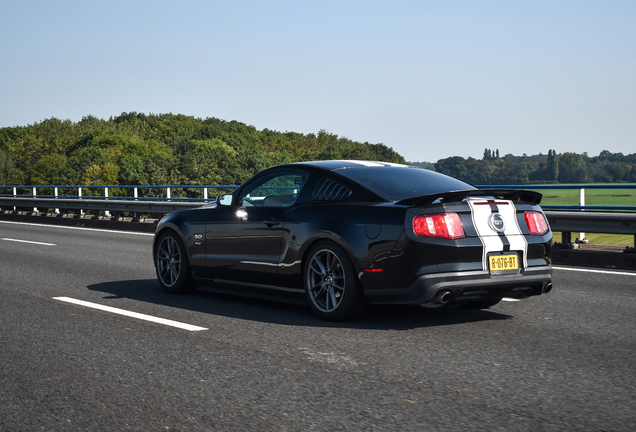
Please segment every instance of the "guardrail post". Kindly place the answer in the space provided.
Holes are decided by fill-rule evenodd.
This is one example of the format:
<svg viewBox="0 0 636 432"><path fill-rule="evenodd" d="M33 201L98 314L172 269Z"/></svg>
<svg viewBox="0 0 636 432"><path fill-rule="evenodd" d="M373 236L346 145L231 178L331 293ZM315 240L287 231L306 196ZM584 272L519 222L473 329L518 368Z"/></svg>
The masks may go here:
<svg viewBox="0 0 636 432"><path fill-rule="evenodd" d="M169 200L171 197L171 188L167 187L169 188L166 188L167 192L167 199Z"/></svg>
<svg viewBox="0 0 636 432"><path fill-rule="evenodd" d="M36 187L33 187L33 197L36 198L37 198L37 196ZM38 212L38 208L37 207L33 207L33 213L37 213Z"/></svg>
<svg viewBox="0 0 636 432"><path fill-rule="evenodd" d="M204 188L204 200L207 200L208 198L208 188Z"/></svg>
<svg viewBox="0 0 636 432"><path fill-rule="evenodd" d="M80 200L82 197L82 189L80 186L78 189L78 196ZM83 209L80 209L80 210L79 216L75 215L79 217L80 216L84 214L84 213Z"/></svg>
<svg viewBox="0 0 636 432"><path fill-rule="evenodd" d="M58 189L56 186L54 189L54 193L56 200L58 197ZM59 208L55 208L55 210L54 210L56 214L59 214L60 213Z"/></svg>
<svg viewBox="0 0 636 432"><path fill-rule="evenodd" d="M15 199L17 196L17 188L15 187L13 187L13 193ZM13 208L14 212L18 211L17 210L17 208L15 205Z"/></svg>
<svg viewBox="0 0 636 432"><path fill-rule="evenodd" d="M562 245L566 246L571 244L571 232L562 231Z"/></svg>
<svg viewBox="0 0 636 432"><path fill-rule="evenodd" d="M585 206L585 189L581 187L580 192L580 206L583 207ZM579 235L579 242L582 243L588 243L585 232L580 232ZM585 211L583 208L581 211Z"/></svg>
<svg viewBox="0 0 636 432"><path fill-rule="evenodd" d="M31 188L33 189L33 195L35 198L37 194L36 187Z"/></svg>
<svg viewBox="0 0 636 432"><path fill-rule="evenodd" d="M108 187L105 187L105 200L107 200L109 196L108 189ZM105 216L108 217L110 216L110 213L107 209L105 212Z"/></svg>
<svg viewBox="0 0 636 432"><path fill-rule="evenodd" d="M139 220L139 213L135 212L133 214L132 222L138 222ZM138 198L138 189L136 186L134 189L134 199L137 200Z"/></svg>

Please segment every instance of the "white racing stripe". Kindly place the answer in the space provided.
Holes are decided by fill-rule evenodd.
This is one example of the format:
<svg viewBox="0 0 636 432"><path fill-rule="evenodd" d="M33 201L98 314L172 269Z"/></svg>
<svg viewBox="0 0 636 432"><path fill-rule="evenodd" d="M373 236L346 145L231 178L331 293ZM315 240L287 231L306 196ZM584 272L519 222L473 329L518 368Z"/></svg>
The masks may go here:
<svg viewBox="0 0 636 432"><path fill-rule="evenodd" d="M18 239L2 238L0 240L7 241L24 243L40 245L51 246L56 246L56 244L40 242L23 240Z"/></svg>
<svg viewBox="0 0 636 432"><path fill-rule="evenodd" d="M623 275L632 276L636 276L636 273L621 272L617 271L604 270L582 269L576 268L560 267L554 266L551 268L558 270L570 271L577 272L600 273L600 274Z"/></svg>
<svg viewBox="0 0 636 432"><path fill-rule="evenodd" d="M148 233L131 231L117 230L111 230L95 228L78 227L59 225L46 224L30 223L23 222L5 221L0 221L0 224L6 224L23 225L43 227L76 230L93 231L111 233L125 234L147 236L154 236L154 233Z"/></svg>
<svg viewBox="0 0 636 432"><path fill-rule="evenodd" d="M503 251L503 243L499 237L491 235L492 231L488 224L488 218L491 213L491 207L488 205L480 205L476 203L482 203L488 201L483 199L469 199L468 203L471 209L471 214L474 226L483 245L482 260L482 266L483 270L488 270L487 255L488 253L498 251Z"/></svg>
<svg viewBox="0 0 636 432"><path fill-rule="evenodd" d="M200 327L175 321L152 316L107 306L66 297L54 297L53 299L83 306L113 313L139 319L143 320L192 331L196 331L209 330L206 328Z"/></svg>
<svg viewBox="0 0 636 432"><path fill-rule="evenodd" d="M509 205L505 206L498 206L499 212L506 219L506 228L504 233L510 244L510 251L523 251L523 268L527 268L527 257L528 245L526 237L524 236L518 223L516 212L516 208L513 202L509 201Z"/></svg>
<svg viewBox="0 0 636 432"><path fill-rule="evenodd" d="M516 208L511 201L497 200L497 203L507 203L498 205L495 203L488 205L488 199L468 199L468 203L471 209L471 214L474 226L483 245L482 264L484 270L488 270L487 255L492 252L504 252L504 238L495 232L489 225L489 218L492 213L492 205L496 205L499 213L505 221L505 230L503 233L510 246L510 251L521 251L523 256L523 262L519 264L525 269L527 266L527 242L518 224L516 214Z"/></svg>

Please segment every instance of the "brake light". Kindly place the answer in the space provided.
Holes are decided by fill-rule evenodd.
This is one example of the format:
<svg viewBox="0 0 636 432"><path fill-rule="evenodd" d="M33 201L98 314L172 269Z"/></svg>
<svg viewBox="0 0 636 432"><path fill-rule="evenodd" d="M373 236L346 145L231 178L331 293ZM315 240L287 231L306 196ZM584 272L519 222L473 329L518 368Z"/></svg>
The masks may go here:
<svg viewBox="0 0 636 432"><path fill-rule="evenodd" d="M425 215L414 217L413 226L415 234L419 236L426 237L453 239L463 238L465 235L459 214L455 213L443 213L439 214Z"/></svg>
<svg viewBox="0 0 636 432"><path fill-rule="evenodd" d="M537 236L542 235L548 232L549 228L545 217L542 213L534 211L525 211L525 219L531 235L535 235Z"/></svg>

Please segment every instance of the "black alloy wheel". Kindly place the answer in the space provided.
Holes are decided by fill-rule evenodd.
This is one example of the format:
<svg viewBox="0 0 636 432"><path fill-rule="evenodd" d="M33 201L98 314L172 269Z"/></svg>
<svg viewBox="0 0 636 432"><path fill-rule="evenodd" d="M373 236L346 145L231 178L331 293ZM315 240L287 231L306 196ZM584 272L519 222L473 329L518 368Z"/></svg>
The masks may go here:
<svg viewBox="0 0 636 432"><path fill-rule="evenodd" d="M361 313L366 303L358 280L349 258L343 250L336 244L326 241L322 241L315 245L310 251L304 264L303 276L305 293L309 304L313 312L321 318L330 321L340 321L352 318Z"/></svg>
<svg viewBox="0 0 636 432"><path fill-rule="evenodd" d="M166 231L158 240L154 256L157 276L160 284L165 291L172 293L184 293L191 292L194 288L189 263L185 249L179 237L171 231Z"/></svg>

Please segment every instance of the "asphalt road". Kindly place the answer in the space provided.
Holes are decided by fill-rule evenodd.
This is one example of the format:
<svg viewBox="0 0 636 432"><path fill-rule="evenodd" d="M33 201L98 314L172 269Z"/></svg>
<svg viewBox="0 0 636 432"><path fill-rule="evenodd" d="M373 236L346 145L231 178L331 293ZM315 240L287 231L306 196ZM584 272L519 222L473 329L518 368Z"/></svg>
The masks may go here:
<svg viewBox="0 0 636 432"><path fill-rule="evenodd" d="M151 257L152 236L0 222L0 431L68 430L211 431L340 431L480 430L491 431L636 431L636 273L600 273L579 269L555 269L555 288L550 294L517 302L505 301L485 311L469 311L458 308L373 307L365 317L354 322L330 324L318 320L304 307L197 291L194 295L176 296L164 293L156 282ZM69 298L205 328L195 331L71 303Z"/></svg>

